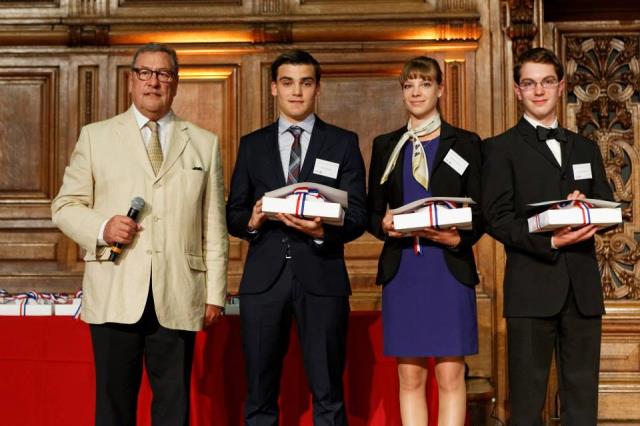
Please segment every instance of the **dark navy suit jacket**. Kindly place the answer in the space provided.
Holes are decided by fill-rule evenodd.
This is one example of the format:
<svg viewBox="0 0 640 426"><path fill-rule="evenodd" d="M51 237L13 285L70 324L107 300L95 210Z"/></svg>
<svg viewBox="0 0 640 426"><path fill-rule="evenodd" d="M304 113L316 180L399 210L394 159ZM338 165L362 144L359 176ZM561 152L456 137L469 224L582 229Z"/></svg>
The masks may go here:
<svg viewBox="0 0 640 426"><path fill-rule="evenodd" d="M317 244L312 238L277 221L267 220L255 235L248 233L247 228L254 204L267 192L286 185L278 147L278 121L241 138L227 205L227 222L230 234L249 241L250 245L240 286L240 294L259 293L268 289L275 281L283 267L287 248L289 245L294 271L306 291L313 294L331 296L346 296L350 294L349 279L344 260L344 244L361 236L366 228L365 187L365 170L356 133L327 124L317 117L314 126L299 178L300 182L315 182L337 188L348 192L348 206L343 227L324 224L325 237L322 244ZM336 178L313 174L316 158L339 164Z"/></svg>

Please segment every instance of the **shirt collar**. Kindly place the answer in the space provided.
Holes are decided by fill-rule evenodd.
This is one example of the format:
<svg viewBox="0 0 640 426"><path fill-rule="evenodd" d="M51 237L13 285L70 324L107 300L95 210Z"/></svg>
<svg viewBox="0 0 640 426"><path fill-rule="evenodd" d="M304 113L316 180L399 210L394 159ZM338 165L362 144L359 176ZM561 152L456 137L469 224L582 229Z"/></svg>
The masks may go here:
<svg viewBox="0 0 640 426"><path fill-rule="evenodd" d="M534 128L534 129L539 126L546 128L549 128L553 129L557 128L559 124L557 118L555 118L553 123L549 126L545 125L541 123L535 119L524 113L523 115L524 119L528 121Z"/></svg>
<svg viewBox="0 0 640 426"><path fill-rule="evenodd" d="M280 135L284 134L291 126L297 126L301 128L310 135L311 135L314 125L316 118L315 114L311 113L302 121L298 123L292 123L288 121L288 120L281 116L278 121L278 129Z"/></svg>
<svg viewBox="0 0 640 426"><path fill-rule="evenodd" d="M132 107L135 119L139 129L143 129L150 120L149 118L145 116L136 108L134 104L132 104ZM157 121L161 128L166 128L166 126L170 124L173 120L173 112L170 110L167 114Z"/></svg>

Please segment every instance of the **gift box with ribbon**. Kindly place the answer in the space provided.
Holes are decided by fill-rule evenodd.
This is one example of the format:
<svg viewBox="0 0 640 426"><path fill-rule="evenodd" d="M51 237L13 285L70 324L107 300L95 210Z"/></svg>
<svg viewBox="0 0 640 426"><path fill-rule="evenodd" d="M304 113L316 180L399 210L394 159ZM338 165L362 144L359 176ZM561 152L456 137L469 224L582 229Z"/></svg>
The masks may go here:
<svg viewBox="0 0 640 426"><path fill-rule="evenodd" d="M42 298L40 294L34 291L31 291L26 293L21 293L11 296L5 292L2 298L2 303L0 305L0 316L50 316L53 312L51 301L46 297Z"/></svg>
<svg viewBox="0 0 640 426"><path fill-rule="evenodd" d="M621 210L618 203L603 200L591 199L583 199L579 200L557 200L531 204L528 205L533 208L547 207L549 209L528 218L528 224L529 232L534 233L552 231L558 228L569 226L574 227L579 227L590 224L596 225L600 228L604 228L622 223L622 219Z"/></svg>
<svg viewBox="0 0 640 426"><path fill-rule="evenodd" d="M472 228L472 213L471 208L465 205L474 204L474 201L470 198L452 197L430 197L415 201L390 211L393 216L393 220L396 231L406 233L427 228L444 229L450 228L456 226L458 229L467 230Z"/></svg>
<svg viewBox="0 0 640 426"><path fill-rule="evenodd" d="M265 193L262 199L262 211L271 219L276 219L276 213L288 213L300 218L308 219L321 218L323 223L341 226L344 222L344 212L348 205L348 197L346 192L338 189L311 182L301 182Z"/></svg>
<svg viewBox="0 0 640 426"><path fill-rule="evenodd" d="M75 318L78 318L80 314L82 302L82 291L80 290L75 293L74 297L59 298L53 306L55 316L71 316Z"/></svg>

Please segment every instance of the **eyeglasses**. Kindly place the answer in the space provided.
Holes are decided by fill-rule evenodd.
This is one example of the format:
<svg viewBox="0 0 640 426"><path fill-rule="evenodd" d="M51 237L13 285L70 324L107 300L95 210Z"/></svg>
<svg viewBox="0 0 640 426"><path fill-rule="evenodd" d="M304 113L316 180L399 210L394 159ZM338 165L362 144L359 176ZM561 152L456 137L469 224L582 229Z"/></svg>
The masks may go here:
<svg viewBox="0 0 640 426"><path fill-rule="evenodd" d="M146 81L150 80L153 76L155 74L158 80L163 83L167 83L172 81L175 77L175 72L168 70L154 70L147 68L132 68L132 71L137 75L138 79L142 81Z"/></svg>
<svg viewBox="0 0 640 426"><path fill-rule="evenodd" d="M550 77L546 78L539 82L533 80L527 79L520 82L517 86L523 91L528 91L535 90L535 89L539 83L544 90L553 89L559 85L559 82L556 78Z"/></svg>

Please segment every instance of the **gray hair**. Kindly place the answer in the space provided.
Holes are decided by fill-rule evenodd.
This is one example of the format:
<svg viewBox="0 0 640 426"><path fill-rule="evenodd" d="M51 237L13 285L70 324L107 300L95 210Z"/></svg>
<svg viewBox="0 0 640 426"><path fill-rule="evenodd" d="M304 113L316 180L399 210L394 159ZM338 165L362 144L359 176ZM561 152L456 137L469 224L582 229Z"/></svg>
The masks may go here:
<svg viewBox="0 0 640 426"><path fill-rule="evenodd" d="M138 48L133 57L132 64L131 63L132 68L135 67L138 56L143 53L152 52L159 52L166 53L170 57L173 67L172 71L177 75L179 70L179 66L176 51L167 45L163 44L157 43L152 42L144 45Z"/></svg>

